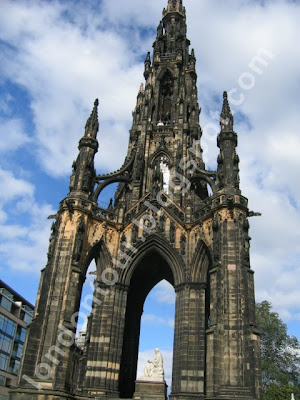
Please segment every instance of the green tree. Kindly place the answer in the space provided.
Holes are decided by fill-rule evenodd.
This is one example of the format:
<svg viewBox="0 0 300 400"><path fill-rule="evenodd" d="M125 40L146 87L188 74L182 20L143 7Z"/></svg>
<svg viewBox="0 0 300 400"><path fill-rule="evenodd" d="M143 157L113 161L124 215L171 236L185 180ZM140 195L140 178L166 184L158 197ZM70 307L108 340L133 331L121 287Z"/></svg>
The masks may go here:
<svg viewBox="0 0 300 400"><path fill-rule="evenodd" d="M264 400L289 400L293 392L296 400L300 399L300 345L299 340L295 337L287 335L287 326L282 321L277 313L273 311L271 303L265 301L256 305L256 310L257 322L261 332L262 378L263 382Z"/></svg>

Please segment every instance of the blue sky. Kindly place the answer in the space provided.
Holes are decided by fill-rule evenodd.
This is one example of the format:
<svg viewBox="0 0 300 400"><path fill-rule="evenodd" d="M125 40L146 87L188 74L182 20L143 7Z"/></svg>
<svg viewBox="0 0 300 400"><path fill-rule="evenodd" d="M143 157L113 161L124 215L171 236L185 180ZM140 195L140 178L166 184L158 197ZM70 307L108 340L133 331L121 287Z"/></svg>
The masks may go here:
<svg viewBox="0 0 300 400"><path fill-rule="evenodd" d="M100 133L99 137L100 146L96 161L97 172L116 170L122 163L126 152L132 112L140 84L143 80L143 62L146 52L151 50L157 26L166 0L143 2L139 0L63 1L20 0L16 1L2 0L0 6L0 271L1 278L34 303L39 280L39 272L45 264L51 222L46 217L56 212L60 200L67 194L72 162L76 157L78 140L82 135L95 98L99 98ZM236 89L238 94L245 96L241 105L233 106L239 138L238 152L241 159L241 184L244 195L248 197L251 210L262 212L263 217L251 219L251 258L255 276L257 301L269 300L287 324L290 332L300 337L300 295L299 288L300 220L299 201L300 197L299 174L300 169L299 98L300 77L299 70L300 55L298 46L300 11L299 2L272 0L265 2L246 0L184 0L187 11L188 34L196 53L198 78L199 102L202 107L201 122L202 127L215 122L214 115L220 112L222 91ZM162 321L173 320L172 289L163 283L151 293L145 307L145 317L142 329L141 360L147 360L157 343L157 336L172 338L172 325ZM203 138L207 168L215 168L218 151L214 134L205 131ZM272 55L258 73L250 68L251 61L263 49ZM167 362L170 366L172 339L162 344ZM241 84L250 74L255 81L252 89L242 89ZM167 296L160 304L155 293L161 294L162 289ZM102 200L108 201L110 194L108 190Z"/></svg>

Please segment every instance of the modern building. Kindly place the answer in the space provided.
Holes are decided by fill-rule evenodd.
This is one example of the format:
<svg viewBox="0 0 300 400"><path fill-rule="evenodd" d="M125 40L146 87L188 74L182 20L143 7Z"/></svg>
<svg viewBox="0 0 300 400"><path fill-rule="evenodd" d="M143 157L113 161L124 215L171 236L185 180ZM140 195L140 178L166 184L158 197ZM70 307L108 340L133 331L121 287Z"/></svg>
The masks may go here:
<svg viewBox="0 0 300 400"><path fill-rule="evenodd" d="M33 316L34 306L0 279L0 400L8 399L8 394L9 388L15 387L17 383L17 377L25 341L27 326L31 323Z"/></svg>

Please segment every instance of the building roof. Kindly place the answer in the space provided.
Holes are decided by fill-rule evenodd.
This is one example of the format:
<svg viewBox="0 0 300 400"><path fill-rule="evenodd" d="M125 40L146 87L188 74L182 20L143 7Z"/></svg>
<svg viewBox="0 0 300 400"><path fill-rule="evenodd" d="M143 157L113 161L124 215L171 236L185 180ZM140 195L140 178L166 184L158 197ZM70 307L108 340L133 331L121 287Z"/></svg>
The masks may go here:
<svg viewBox="0 0 300 400"><path fill-rule="evenodd" d="M34 310L34 305L33 305L27 300L13 289L7 284L2 280L0 278L0 288L4 288L10 292L14 297L14 301L21 301L23 305L26 305Z"/></svg>

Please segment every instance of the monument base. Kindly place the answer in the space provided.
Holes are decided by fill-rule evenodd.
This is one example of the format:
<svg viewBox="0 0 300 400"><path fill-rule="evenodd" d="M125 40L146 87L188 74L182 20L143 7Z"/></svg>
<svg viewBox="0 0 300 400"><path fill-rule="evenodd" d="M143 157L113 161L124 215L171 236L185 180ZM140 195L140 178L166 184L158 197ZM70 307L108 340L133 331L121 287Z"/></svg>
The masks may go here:
<svg viewBox="0 0 300 400"><path fill-rule="evenodd" d="M135 391L133 399L136 400L140 400L138 399L144 400L148 399L155 400L166 400L167 398L167 389L168 387L165 381L162 382L140 381L139 380L135 382Z"/></svg>

